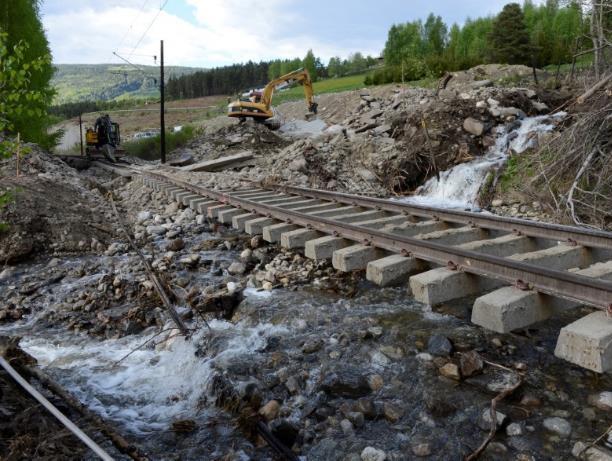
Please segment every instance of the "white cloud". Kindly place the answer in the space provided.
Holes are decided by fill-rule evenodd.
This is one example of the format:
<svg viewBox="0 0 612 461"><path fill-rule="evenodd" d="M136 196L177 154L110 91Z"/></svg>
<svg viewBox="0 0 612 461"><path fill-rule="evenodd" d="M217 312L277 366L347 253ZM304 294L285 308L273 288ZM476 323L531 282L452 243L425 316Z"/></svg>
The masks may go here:
<svg viewBox="0 0 612 461"><path fill-rule="evenodd" d="M322 42L312 35L293 31L299 30L299 18L291 13L291 4L295 4L297 0L185 0L194 10L194 22L189 21L164 11L159 13L159 2L149 0L145 9L141 11L143 0L101 2L97 1L62 2L62 6L55 0L45 4L44 24L47 28L55 63L86 63L121 62L111 54L128 32L120 51L127 56L158 12L158 17L142 41L131 60L143 64L152 64L152 59L136 54L159 55L159 40L164 38L166 62L170 65L186 65L207 67L254 60L303 56L310 47L324 59L337 55L345 56L357 50L373 54L379 51L382 43L355 43L355 48L347 49L334 43ZM66 4L75 3L69 8Z"/></svg>

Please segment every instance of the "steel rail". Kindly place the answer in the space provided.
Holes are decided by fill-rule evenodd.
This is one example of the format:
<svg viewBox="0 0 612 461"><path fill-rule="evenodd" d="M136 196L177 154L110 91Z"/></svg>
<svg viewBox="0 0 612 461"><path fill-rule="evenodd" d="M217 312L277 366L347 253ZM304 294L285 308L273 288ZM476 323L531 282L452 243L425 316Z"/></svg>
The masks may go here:
<svg viewBox="0 0 612 461"><path fill-rule="evenodd" d="M385 199L359 196L350 194L282 185L276 186L262 186L263 189L281 191L287 193L360 206L380 209L386 211L407 214L423 217L436 218L443 221L473 225L477 227L501 230L511 232L519 232L527 236L558 240L588 247L596 247L612 250L612 233L598 230L559 225L479 213L448 209L443 209Z"/></svg>
<svg viewBox="0 0 612 461"><path fill-rule="evenodd" d="M328 219L317 217L287 209L281 209L198 186L157 173L143 172L144 175L173 184L200 195L206 196L220 202L258 214L362 243L394 252L443 265L447 265L468 273L498 279L513 285L525 286L543 293L572 300L604 309L610 309L612 305L612 282L587 277L564 271L554 270L510 259L480 253L438 243L388 233Z"/></svg>
<svg viewBox="0 0 612 461"><path fill-rule="evenodd" d="M32 386L0 355L0 366L25 390L62 424L89 448L101 459L107 461L113 461L114 458L112 457L60 411L36 389Z"/></svg>

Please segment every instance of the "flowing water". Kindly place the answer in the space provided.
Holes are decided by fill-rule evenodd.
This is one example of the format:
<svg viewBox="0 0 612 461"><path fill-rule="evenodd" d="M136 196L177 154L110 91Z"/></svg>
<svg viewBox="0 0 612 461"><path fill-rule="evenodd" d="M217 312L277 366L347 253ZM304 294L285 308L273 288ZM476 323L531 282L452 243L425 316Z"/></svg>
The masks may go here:
<svg viewBox="0 0 612 461"><path fill-rule="evenodd" d="M109 420L155 459L218 459L232 450L236 459L271 459L269 450L257 448L237 430L232 417L215 406L209 383L216 374L224 375L239 390L254 382L261 391L265 401L273 397L283 402L283 417L302 427L305 419L311 421L302 431L304 456L309 460L343 459L348 453L358 453L369 444L398 455L409 453L412 442L425 441L430 444L436 459L450 459L476 445L486 434L476 426L479 414L488 407L492 390L509 379L509 374L492 370L462 385L439 379L437 368L423 351L431 334L447 335L460 350L478 348L488 359L508 364L520 361L529 364L529 392L544 392L539 397L547 403L525 422L529 428L524 436L500 439L508 446L508 453L487 459L514 459L518 451L545 455L537 459L553 459L557 449L569 450L572 441L551 439L541 428L541 418L555 414L564 415L572 424L575 438L590 438L602 424L587 420L581 411L590 392L610 388L610 379L591 380L589 374L552 357L558 324L552 324L539 332L537 341L507 336L502 340L513 347L498 349L490 346L487 333L469 323L468 302L435 313L407 297L404 289L373 289L363 282L352 300L321 289L278 290L271 293L247 289L235 323L219 320L210 321L209 328L201 324L189 341L152 328L138 334L116 339L101 339L46 325L37 314L20 326L2 327L2 333L20 333L24 349L37 358L42 368L93 410ZM355 400L326 394L318 387L322 376L352 366L365 376L380 375L384 387L368 396L378 408L391 405L403 415L393 424L381 416L366 420L364 427L346 435L339 427L337 413L344 401L354 405ZM80 284L68 277L65 282L50 288L40 297L44 310L52 307L51 299L60 298ZM194 420L197 429L184 435L170 429L174 420ZM512 409L512 404L500 407L516 421L524 421L526 414ZM310 354L303 351L304 342L320 341L321 347ZM288 392L288 381L294 377L299 390ZM84 280L98 280L94 273Z"/></svg>
<svg viewBox="0 0 612 461"><path fill-rule="evenodd" d="M506 127L501 125L495 128L495 143L486 154L471 161L457 165L450 169L440 173L440 180L434 177L430 179L417 190L417 195L403 200L411 203L452 208L473 209L478 207L478 197L479 191L489 171L500 167L506 162L510 153L520 154L529 148L534 147L537 141L538 134L552 131L558 121L565 117L566 113L560 112L558 114L529 117L517 121L519 126Z"/></svg>

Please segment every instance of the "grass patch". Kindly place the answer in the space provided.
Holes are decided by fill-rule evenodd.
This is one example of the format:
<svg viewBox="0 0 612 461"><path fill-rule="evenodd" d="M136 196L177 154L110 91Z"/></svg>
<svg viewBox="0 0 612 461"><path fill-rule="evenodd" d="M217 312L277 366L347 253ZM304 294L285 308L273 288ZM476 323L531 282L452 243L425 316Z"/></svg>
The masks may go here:
<svg viewBox="0 0 612 461"><path fill-rule="evenodd" d="M154 137L130 141L123 143L122 146L128 154L146 160L156 160L160 158L161 146L160 134ZM178 133L166 133L166 151L170 152L176 149L184 146L196 136L199 134L199 130L196 130L193 126L185 125Z"/></svg>
<svg viewBox="0 0 612 461"><path fill-rule="evenodd" d="M351 76L327 79L319 81L313 83L313 89L315 96L320 94L346 91L364 88L365 86L364 81L367 74L360 74ZM276 91L273 98L273 104L279 104L285 102L304 98L304 88L300 85L298 85L285 91Z"/></svg>

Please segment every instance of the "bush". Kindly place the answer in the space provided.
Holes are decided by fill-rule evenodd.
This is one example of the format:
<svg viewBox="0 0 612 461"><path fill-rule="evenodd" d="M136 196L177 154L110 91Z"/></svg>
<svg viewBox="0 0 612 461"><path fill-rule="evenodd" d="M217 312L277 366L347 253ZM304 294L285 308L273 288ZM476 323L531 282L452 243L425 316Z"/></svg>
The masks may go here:
<svg viewBox="0 0 612 461"><path fill-rule="evenodd" d="M160 134L154 137L130 141L123 143L123 147L128 154L146 160L156 160L160 158L161 146ZM176 149L184 146L196 136L200 132L192 126L183 126L181 131L174 133L166 133L166 151L170 152Z"/></svg>

